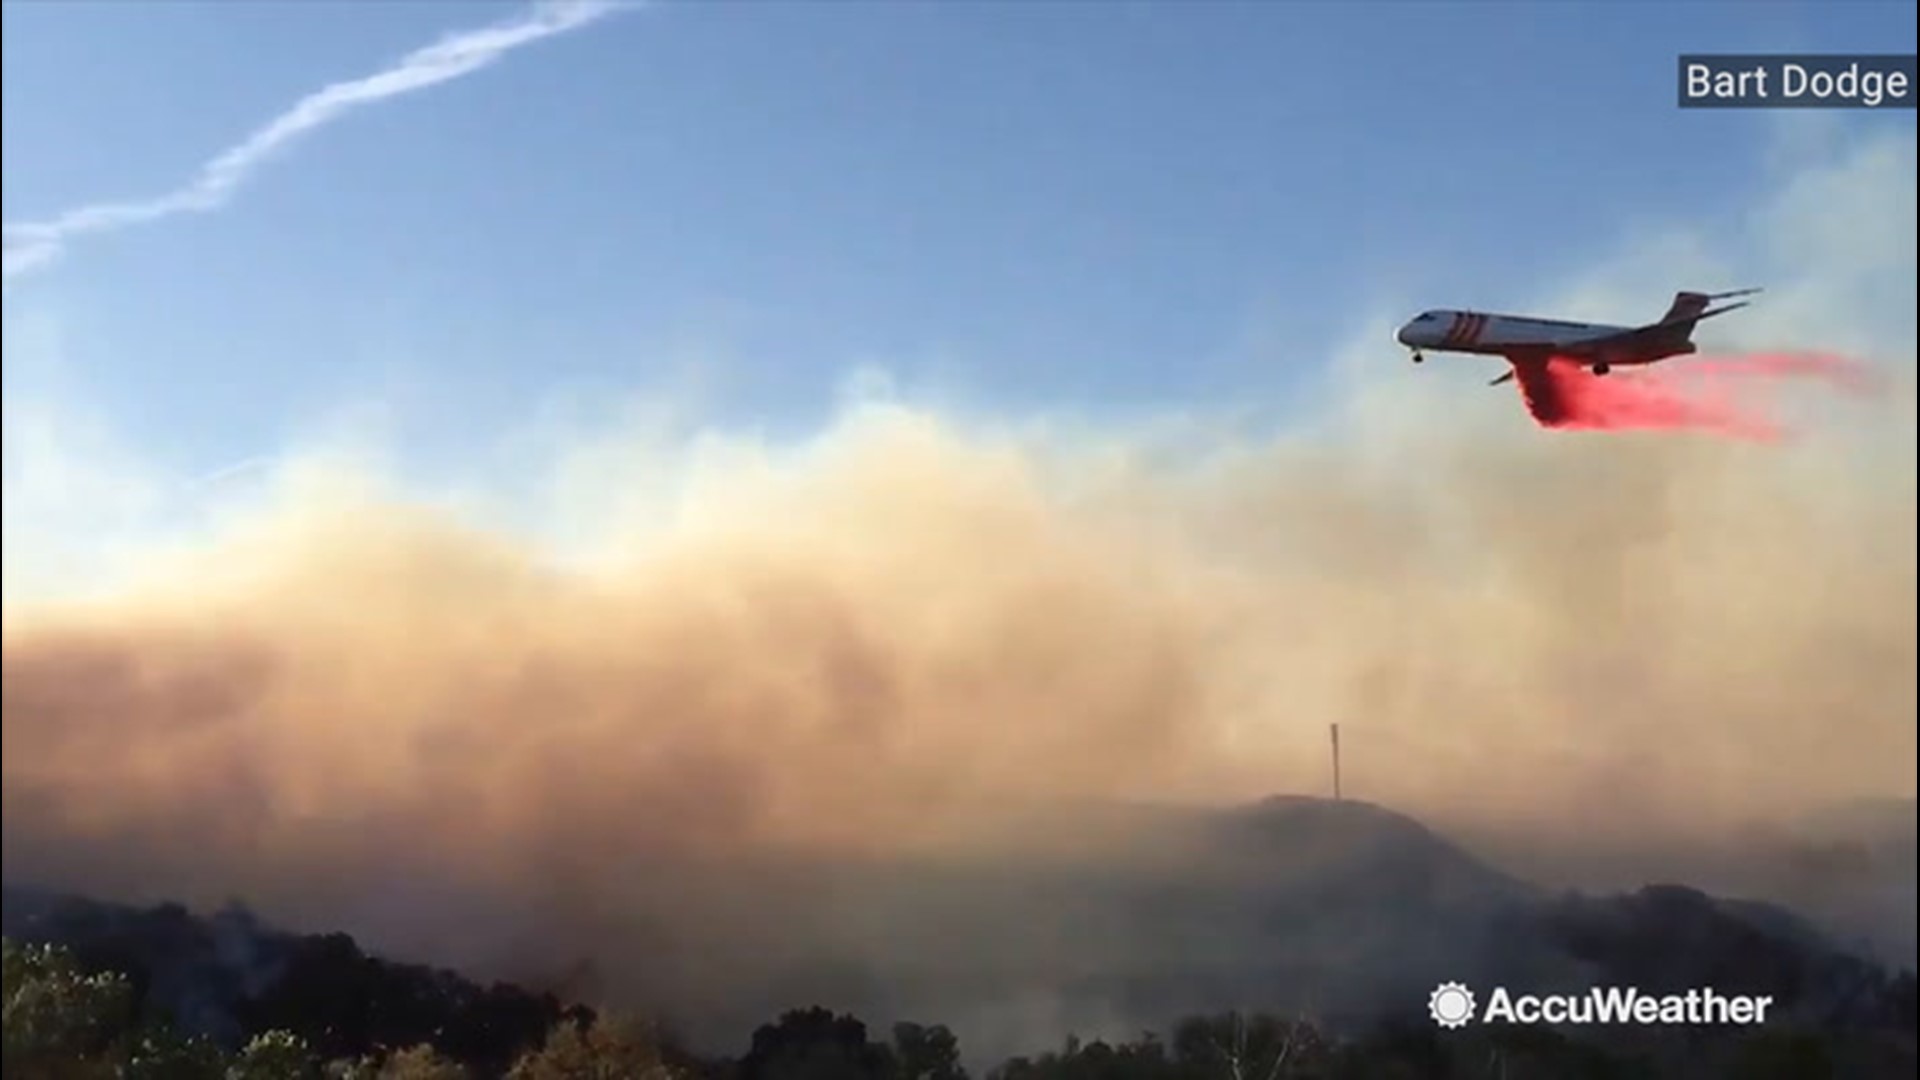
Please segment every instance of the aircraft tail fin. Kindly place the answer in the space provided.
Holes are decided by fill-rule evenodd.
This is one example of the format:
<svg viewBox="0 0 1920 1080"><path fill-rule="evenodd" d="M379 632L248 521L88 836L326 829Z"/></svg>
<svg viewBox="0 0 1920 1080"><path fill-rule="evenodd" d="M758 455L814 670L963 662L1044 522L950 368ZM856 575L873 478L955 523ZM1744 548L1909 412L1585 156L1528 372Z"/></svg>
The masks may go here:
<svg viewBox="0 0 1920 1080"><path fill-rule="evenodd" d="M1745 306L1745 303L1731 305L1712 311L1707 310L1714 301L1759 293L1761 289L1752 288L1714 294L1686 291L1677 293L1670 307L1656 326L1669 328L1683 341L1690 341L1694 327L1700 319Z"/></svg>
<svg viewBox="0 0 1920 1080"><path fill-rule="evenodd" d="M1687 291L1677 293L1670 307L1659 321L1664 324L1679 323L1696 317L1706 310L1713 300L1709 294Z"/></svg>

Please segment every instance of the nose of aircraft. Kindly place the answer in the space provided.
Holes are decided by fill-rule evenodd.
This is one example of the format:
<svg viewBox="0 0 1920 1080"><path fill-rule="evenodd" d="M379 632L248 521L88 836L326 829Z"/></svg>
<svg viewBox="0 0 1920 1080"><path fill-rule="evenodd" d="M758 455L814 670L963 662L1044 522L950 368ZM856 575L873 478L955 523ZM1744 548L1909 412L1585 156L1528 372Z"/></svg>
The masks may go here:
<svg viewBox="0 0 1920 1080"><path fill-rule="evenodd" d="M1411 346L1416 343L1411 338L1414 331L1414 323L1410 321L1399 328L1395 334L1395 341L1404 346Z"/></svg>

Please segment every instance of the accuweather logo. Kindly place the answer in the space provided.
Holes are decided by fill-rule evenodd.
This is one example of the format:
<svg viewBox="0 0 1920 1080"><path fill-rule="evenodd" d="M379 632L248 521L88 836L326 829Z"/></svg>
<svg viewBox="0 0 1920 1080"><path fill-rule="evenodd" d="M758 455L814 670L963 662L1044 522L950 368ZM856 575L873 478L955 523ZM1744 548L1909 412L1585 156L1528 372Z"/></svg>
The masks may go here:
<svg viewBox="0 0 1920 1080"><path fill-rule="evenodd" d="M1443 982L1429 994L1429 1011L1434 1022L1442 1028L1457 1029L1477 1020L1483 1023L1558 1024L1719 1024L1752 1025L1763 1023L1774 1000L1767 996L1721 994L1709 988L1689 990L1680 994L1646 995L1631 987L1596 987L1583 994L1513 995L1505 987L1495 987L1483 1008L1472 990L1458 982Z"/></svg>

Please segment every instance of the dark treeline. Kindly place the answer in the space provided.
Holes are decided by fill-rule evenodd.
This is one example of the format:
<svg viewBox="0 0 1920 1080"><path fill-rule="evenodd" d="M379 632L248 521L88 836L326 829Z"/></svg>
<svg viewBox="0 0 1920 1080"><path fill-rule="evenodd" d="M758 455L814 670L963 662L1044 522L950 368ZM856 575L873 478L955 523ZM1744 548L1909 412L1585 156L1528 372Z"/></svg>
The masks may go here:
<svg viewBox="0 0 1920 1080"><path fill-rule="evenodd" d="M63 945L5 943L5 1076L10 1078L164 1080L405 1080L611 1078L650 1080L958 1080L969 1076L957 1037L943 1025L900 1023L880 1034L855 1017L816 1007L792 1010L759 1027L739 1056L697 1055L657 1025L606 1015L506 986L483 989L452 976L364 957L349 939L334 935L304 939L303 952L269 992L249 1004L225 1039L186 1031L175 1006L163 1005L152 978L84 964ZM1335 1038L1303 1020L1239 1012L1187 1018L1168 1032L1115 1041L1070 1039L1058 1050L1012 1059L970 1074L990 1080L1264 1080L1471 1077L1555 1080L1610 1077L1841 1078L1915 1075L1913 981L1905 976L1884 988L1890 1025L1815 1028L1794 1026L1683 1032L1654 1042L1622 1036L1575 1038L1540 1027L1493 1026L1446 1032L1429 1023L1388 1023L1357 1037Z"/></svg>
<svg viewBox="0 0 1920 1080"><path fill-rule="evenodd" d="M1811 930L1776 911L1717 902L1693 890L1663 885L1608 899L1569 897L1538 906L1533 921L1598 983L1666 994L1692 985L1773 996L1779 1008L1762 1027L1566 1029L1497 1024L1443 1031L1419 1010L1357 1024L1288 1012L1249 997L1240 1006L1168 996L1165 1016L1200 1013L1124 1039L1080 1040L999 1062L969 1054L939 1015L884 1027L838 1011L808 1005L767 1018L739 1048L694 1043L665 1023L599 1013L553 994L504 983L481 985L450 971L371 956L346 934L305 935L268 928L238 905L201 917L174 903L141 908L10 887L5 890L5 1076L67 1080L275 1080L279 1078L634 1078L638 1080L1137 1080L1251 1080L1445 1078L1842 1078L1917 1075L1915 978L1824 947Z"/></svg>

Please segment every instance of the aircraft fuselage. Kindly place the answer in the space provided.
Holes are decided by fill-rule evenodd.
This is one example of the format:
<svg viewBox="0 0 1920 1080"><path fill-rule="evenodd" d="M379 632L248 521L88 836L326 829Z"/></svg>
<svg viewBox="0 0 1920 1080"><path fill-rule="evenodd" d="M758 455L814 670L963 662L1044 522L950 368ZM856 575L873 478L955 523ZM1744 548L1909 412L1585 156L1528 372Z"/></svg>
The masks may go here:
<svg viewBox="0 0 1920 1080"><path fill-rule="evenodd" d="M1694 352L1696 348L1679 333L1666 341L1638 341L1633 348L1607 350L1609 356L1587 355L1599 351L1582 347L1587 343L1619 339L1635 330L1631 327L1566 321L1512 315L1443 309L1424 312L1400 328L1395 337L1399 343L1417 351L1451 352L1477 355L1508 356L1538 352L1588 359L1602 359L1610 365L1643 364Z"/></svg>

